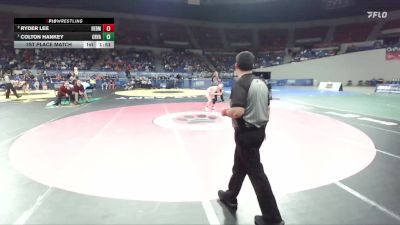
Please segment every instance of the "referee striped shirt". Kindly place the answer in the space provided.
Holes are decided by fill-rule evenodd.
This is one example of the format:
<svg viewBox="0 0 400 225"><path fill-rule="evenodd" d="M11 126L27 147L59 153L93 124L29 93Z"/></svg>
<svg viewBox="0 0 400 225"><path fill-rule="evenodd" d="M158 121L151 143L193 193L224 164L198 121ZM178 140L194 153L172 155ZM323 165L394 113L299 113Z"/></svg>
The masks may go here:
<svg viewBox="0 0 400 225"><path fill-rule="evenodd" d="M240 107L245 108L245 113L241 118L237 119L233 119L233 126L236 128L252 128L256 127L258 128L266 125L269 119L269 91L266 82L262 79L251 74L245 74L237 81L232 89L231 94L231 107Z"/></svg>

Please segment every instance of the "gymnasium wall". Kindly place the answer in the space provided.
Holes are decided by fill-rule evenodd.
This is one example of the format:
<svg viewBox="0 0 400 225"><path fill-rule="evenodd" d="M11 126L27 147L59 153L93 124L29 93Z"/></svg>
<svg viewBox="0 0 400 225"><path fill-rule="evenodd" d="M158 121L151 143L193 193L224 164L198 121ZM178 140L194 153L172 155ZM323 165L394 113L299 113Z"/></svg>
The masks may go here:
<svg viewBox="0 0 400 225"><path fill-rule="evenodd" d="M303 79L312 78L316 80L315 84L321 81L327 81L347 83L348 80L352 80L354 85L360 80L369 80L373 78L382 78L385 80L391 80L394 78L400 78L400 60L385 61L385 49L375 50L351 53L302 62L287 64L266 68L264 70L272 72L272 79Z"/></svg>

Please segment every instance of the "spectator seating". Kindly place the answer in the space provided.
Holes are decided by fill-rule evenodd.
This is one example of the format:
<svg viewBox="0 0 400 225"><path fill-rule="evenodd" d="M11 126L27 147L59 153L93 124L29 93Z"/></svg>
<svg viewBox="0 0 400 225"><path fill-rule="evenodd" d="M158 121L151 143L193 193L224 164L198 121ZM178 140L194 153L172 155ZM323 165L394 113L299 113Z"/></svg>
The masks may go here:
<svg viewBox="0 0 400 225"><path fill-rule="evenodd" d="M400 19L395 20L387 21L382 28L382 30L393 29L400 28Z"/></svg>
<svg viewBox="0 0 400 225"><path fill-rule="evenodd" d="M334 37L334 41L339 43L343 43L360 42L365 41L372 30L374 25L375 25L375 22L371 22L367 23L349 24L347 24L338 26L335 30Z"/></svg>
<svg viewBox="0 0 400 225"><path fill-rule="evenodd" d="M281 50L285 48L287 43L288 34L288 30L280 29L266 29L264 30L260 30L259 33L260 50L269 50L267 51L276 50Z"/></svg>
<svg viewBox="0 0 400 225"><path fill-rule="evenodd" d="M208 66L200 56L188 51L174 51L172 52L163 52L162 55L165 71L170 72L199 72L210 71L210 68Z"/></svg>
<svg viewBox="0 0 400 225"><path fill-rule="evenodd" d="M233 47L251 47L253 42L251 30L245 29L226 29L225 31L227 40L231 45ZM239 46L234 45L236 44L239 44ZM245 44L248 43L248 45L242 45Z"/></svg>
<svg viewBox="0 0 400 225"><path fill-rule="evenodd" d="M305 28L300 28L296 29L294 33L295 38L296 42L297 40L310 39L320 39L320 41L322 41L324 40L329 29L329 27L321 26L317 27Z"/></svg>
<svg viewBox="0 0 400 225"><path fill-rule="evenodd" d="M180 43L177 45L181 45L184 47L191 47L190 40L186 28L182 25L178 24L164 23L157 23L157 28L159 35L159 37L161 44L168 46L172 45L176 45L171 42Z"/></svg>
<svg viewBox="0 0 400 225"><path fill-rule="evenodd" d="M232 55L226 54L209 54L208 57L209 60L218 71L223 72L230 73L234 71L235 57L235 55L231 54Z"/></svg>
<svg viewBox="0 0 400 225"><path fill-rule="evenodd" d="M314 59L331 56L336 55L337 51L335 50L329 50L319 49L321 50L313 49L303 49L299 51L298 51L292 59L292 62L297 62L309 60Z"/></svg>
<svg viewBox="0 0 400 225"><path fill-rule="evenodd" d="M116 44L142 45L151 45L151 29L150 22L148 21L133 20L119 19L121 20L116 20L116 30L117 28L118 35L115 40Z"/></svg>
<svg viewBox="0 0 400 225"><path fill-rule="evenodd" d="M127 69L134 72L137 71L155 71L155 57L151 51L140 51L133 49L113 49L109 54L103 61L100 65L101 70L125 71Z"/></svg>
<svg viewBox="0 0 400 225"><path fill-rule="evenodd" d="M204 27L196 26L194 27L190 27L191 31L195 37L201 48L206 49L223 49L223 46L221 36L219 33L218 29L210 27Z"/></svg>
<svg viewBox="0 0 400 225"><path fill-rule="evenodd" d="M284 52L277 53L271 52L267 52L269 53L260 53L256 55L256 63L255 68L260 68L278 65L283 64L284 60Z"/></svg>

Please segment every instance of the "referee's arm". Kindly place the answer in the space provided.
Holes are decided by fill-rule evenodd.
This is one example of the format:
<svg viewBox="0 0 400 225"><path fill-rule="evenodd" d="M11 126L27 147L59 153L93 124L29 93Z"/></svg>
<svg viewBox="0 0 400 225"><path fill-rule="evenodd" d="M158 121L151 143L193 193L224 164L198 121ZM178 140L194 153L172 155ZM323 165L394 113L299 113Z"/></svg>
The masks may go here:
<svg viewBox="0 0 400 225"><path fill-rule="evenodd" d="M231 118L236 119L240 118L244 115L246 106L247 106L247 92L243 85L235 85L231 93L231 108L222 110L221 114L224 116L227 116Z"/></svg>
<svg viewBox="0 0 400 225"><path fill-rule="evenodd" d="M236 119L240 118L244 115L245 111L245 108L239 107L231 107L233 108L225 109L223 110L222 113L223 116L227 116L231 118Z"/></svg>

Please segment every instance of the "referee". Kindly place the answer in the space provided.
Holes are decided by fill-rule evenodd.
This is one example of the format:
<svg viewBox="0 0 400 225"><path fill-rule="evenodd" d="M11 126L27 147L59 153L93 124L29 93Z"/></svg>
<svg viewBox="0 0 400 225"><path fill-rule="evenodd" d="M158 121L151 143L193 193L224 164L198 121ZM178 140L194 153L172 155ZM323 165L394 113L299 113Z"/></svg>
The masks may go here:
<svg viewBox="0 0 400 225"><path fill-rule="evenodd" d="M220 190L218 194L220 201L230 208L237 209L237 198L246 175L248 175L257 196L262 215L255 217L255 224L282 225L285 223L282 219L273 193L271 187L260 160L260 155L259 150L265 138L265 131L267 123L269 119L269 93L268 88L264 80L253 75L252 71L255 60L255 56L250 51L245 51L239 53L236 57L234 76L238 78L231 92L231 108L222 110L221 114L232 118L233 126L235 131L234 135L236 144L232 174L227 191Z"/></svg>
<svg viewBox="0 0 400 225"><path fill-rule="evenodd" d="M5 95L6 93L6 99L9 99L10 93L10 91L12 91L14 95L18 98L22 97L21 96L17 94L17 93L14 87L13 88L12 80L10 78L11 72L7 72L4 76L6 92Z"/></svg>

